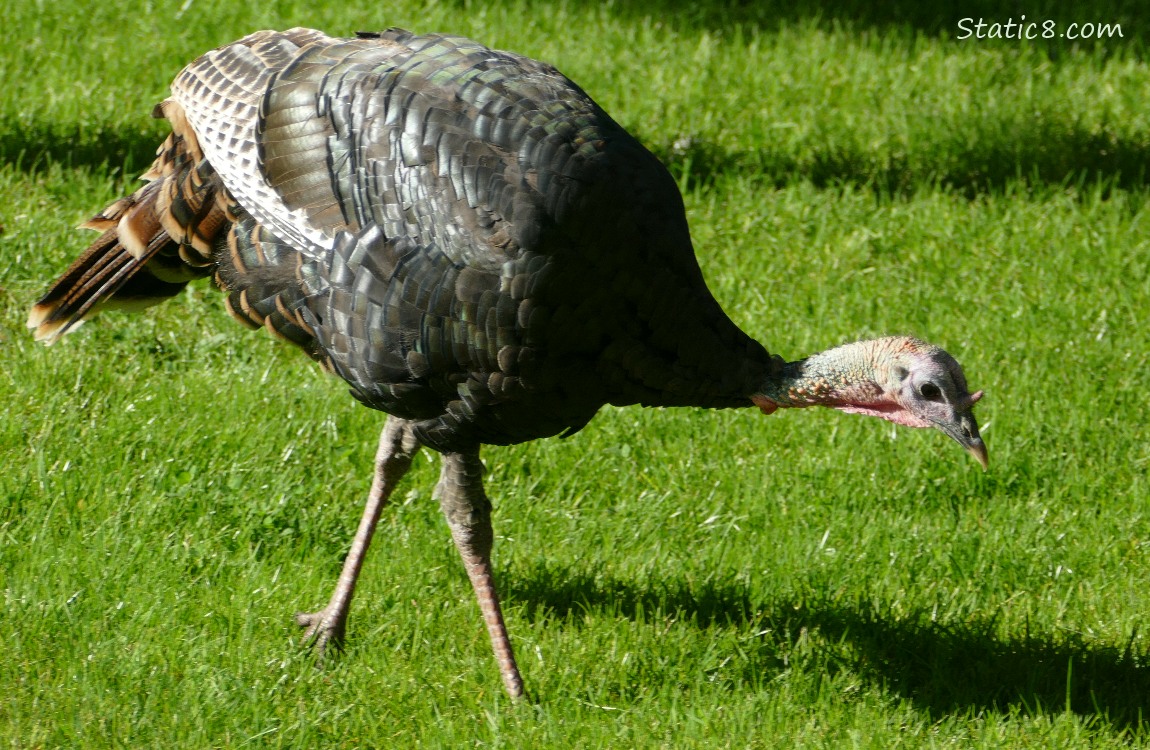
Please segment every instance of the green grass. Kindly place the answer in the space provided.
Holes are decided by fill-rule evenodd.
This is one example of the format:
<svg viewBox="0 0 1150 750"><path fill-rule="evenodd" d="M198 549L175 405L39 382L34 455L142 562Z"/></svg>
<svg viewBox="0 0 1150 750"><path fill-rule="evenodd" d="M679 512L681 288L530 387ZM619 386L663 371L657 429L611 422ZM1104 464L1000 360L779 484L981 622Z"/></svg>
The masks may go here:
<svg viewBox="0 0 1150 750"><path fill-rule="evenodd" d="M1150 162L1150 72L1135 3L1082 3L1056 10L1038 3L1032 17L1123 22L1126 38L1094 43L957 42L953 21L895 3L800 11L783 4L494 2L369 5L210 1L135 3L61 1L0 6L0 390L0 629L0 737L10 748L201 747L1129 748L1150 746L1150 586L1150 240L1146 165ZM431 495L438 469L433 455L421 458L382 522L353 611L347 655L323 672L298 647L290 613L325 602L358 517L381 420L288 347L236 327L205 285L141 316L107 314L50 350L33 344L22 326L28 306L89 239L72 227L132 185L164 133L147 115L178 68L199 53L257 28L304 24L339 33L393 25L458 32L555 62L665 159L682 183L703 271L730 315L774 350L791 358L859 336L908 331L946 346L988 396L978 409L993 462L986 474L944 438L836 414L606 409L576 437L484 451L496 507L497 565L506 613L534 703L515 707L505 699L469 587ZM1007 18L977 2L961 15Z"/></svg>

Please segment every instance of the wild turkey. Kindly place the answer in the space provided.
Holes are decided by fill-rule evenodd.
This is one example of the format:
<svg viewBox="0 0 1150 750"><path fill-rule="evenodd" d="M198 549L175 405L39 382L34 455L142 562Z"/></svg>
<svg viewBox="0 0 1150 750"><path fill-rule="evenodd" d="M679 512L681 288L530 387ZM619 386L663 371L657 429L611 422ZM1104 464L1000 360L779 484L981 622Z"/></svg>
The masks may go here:
<svg viewBox="0 0 1150 750"><path fill-rule="evenodd" d="M421 445L443 454L437 496L480 603L506 690L515 699L524 694L492 580L490 504L483 488L479 447L575 433L605 404L718 408L757 406L764 412L817 404L947 433L986 466L987 454L971 409L982 393L969 393L962 369L947 352L909 337L858 342L787 364L731 323L707 288L694 255L680 193L665 168L575 85L551 66L459 37L396 30L339 40L305 28L281 33L262 31L206 54L181 71L154 116L167 118L172 129L139 191L112 204L83 226L103 232L32 309L28 325L50 344L101 309L148 305L176 295L191 279L212 275L236 319L286 338L348 383L355 398L391 415L383 430L366 509L332 598L324 610L296 617L318 650L341 644L356 580L380 511Z"/></svg>

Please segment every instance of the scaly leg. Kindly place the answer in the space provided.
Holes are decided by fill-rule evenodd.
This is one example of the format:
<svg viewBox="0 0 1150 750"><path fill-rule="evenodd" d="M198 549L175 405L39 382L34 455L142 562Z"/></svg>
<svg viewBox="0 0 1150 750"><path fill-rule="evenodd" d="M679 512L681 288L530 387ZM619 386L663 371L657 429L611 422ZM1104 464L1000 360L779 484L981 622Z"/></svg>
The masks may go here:
<svg viewBox="0 0 1150 750"><path fill-rule="evenodd" d="M479 603L506 691L513 700L524 697L523 681L519 672L502 615L492 573L491 556L493 533L491 522L491 504L484 491L482 480L482 465L477 450L467 453L445 453L437 495L451 532L453 540L462 558Z"/></svg>
<svg viewBox="0 0 1150 750"><path fill-rule="evenodd" d="M373 481L361 520L335 589L327 606L316 612L295 614L296 622L305 629L303 641L312 644L320 658L329 646L338 649L343 643L348 615L357 580L381 512L395 487L410 467L419 445L407 421L390 417L383 429L375 462L375 471Z"/></svg>

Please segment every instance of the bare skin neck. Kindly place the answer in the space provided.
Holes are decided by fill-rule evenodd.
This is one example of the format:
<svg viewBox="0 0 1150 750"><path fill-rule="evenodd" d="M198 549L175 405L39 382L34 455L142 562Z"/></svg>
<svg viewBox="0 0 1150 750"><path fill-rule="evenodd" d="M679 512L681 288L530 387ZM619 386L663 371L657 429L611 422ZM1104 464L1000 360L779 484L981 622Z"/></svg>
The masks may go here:
<svg viewBox="0 0 1150 750"><path fill-rule="evenodd" d="M902 338L885 338L847 344L785 365L778 377L765 384L760 393L753 395L751 400L765 413L769 414L779 408L801 408L818 405L852 413L861 413L912 426L921 426L905 420L900 413L901 409L885 385L892 380L892 368L896 367L900 355L928 346L914 339Z"/></svg>

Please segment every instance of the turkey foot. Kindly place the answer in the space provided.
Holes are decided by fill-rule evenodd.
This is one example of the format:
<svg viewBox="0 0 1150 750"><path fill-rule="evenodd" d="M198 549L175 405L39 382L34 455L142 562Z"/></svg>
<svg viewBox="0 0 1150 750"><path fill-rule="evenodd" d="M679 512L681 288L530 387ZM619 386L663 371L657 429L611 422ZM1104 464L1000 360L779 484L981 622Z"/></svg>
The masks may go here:
<svg viewBox="0 0 1150 750"><path fill-rule="evenodd" d="M342 612L327 608L312 612L299 612L294 615L296 623L305 630L300 643L310 645L320 663L330 651L341 651L344 641L348 608L346 606Z"/></svg>
<svg viewBox="0 0 1150 750"><path fill-rule="evenodd" d="M320 660L328 653L328 649L339 650L343 643L348 615L359 574L381 513L395 487L407 471L419 446L409 423L401 419L389 418L382 432L375 462L375 473L363 514L337 583L327 606L315 612L295 614L297 625L305 629L302 642L312 646Z"/></svg>

